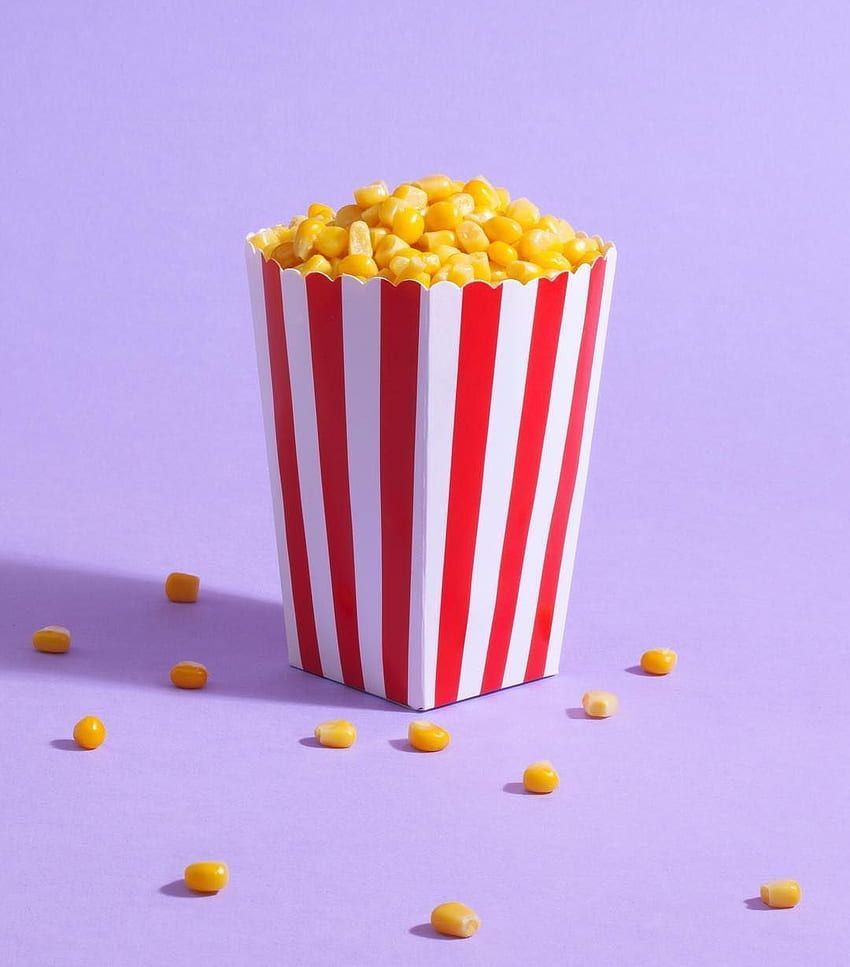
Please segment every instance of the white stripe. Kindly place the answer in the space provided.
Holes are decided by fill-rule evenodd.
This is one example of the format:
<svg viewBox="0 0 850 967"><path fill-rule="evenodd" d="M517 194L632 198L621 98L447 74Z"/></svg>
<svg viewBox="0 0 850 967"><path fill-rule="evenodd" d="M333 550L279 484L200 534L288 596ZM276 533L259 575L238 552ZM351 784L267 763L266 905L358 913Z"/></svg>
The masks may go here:
<svg viewBox="0 0 850 967"><path fill-rule="evenodd" d="M347 275L342 282L342 302L347 443L357 611L361 663L365 689L372 694L385 696L382 656L381 509L380 480L380 354L381 338L379 284L365 284Z"/></svg>
<svg viewBox="0 0 850 967"><path fill-rule="evenodd" d="M277 448L273 397L269 353L262 266L263 255L246 242L246 259L254 324L260 392L265 433L279 570L288 656L289 663L298 668L302 667L298 640L288 554L286 545L280 472Z"/></svg>
<svg viewBox="0 0 850 967"><path fill-rule="evenodd" d="M480 694L494 613L524 395L538 283L527 285L511 280L503 283L478 524L472 573L470 605L462 661L458 699Z"/></svg>
<svg viewBox="0 0 850 967"><path fill-rule="evenodd" d="M295 269L282 272L284 303L284 315L289 361L298 467L313 604L321 663L324 677L342 681L333 601L326 526L322 496L322 483L319 452L305 279Z"/></svg>
<svg viewBox="0 0 850 967"><path fill-rule="evenodd" d="M530 520L526 549L520 580L517 603L502 685L506 687L524 680L538 600L545 553L563 458L587 300L588 274L579 272L569 278L562 320L538 478Z"/></svg>
<svg viewBox="0 0 850 967"><path fill-rule="evenodd" d="M411 590L408 647L408 706L420 710L426 708L425 689L424 645L425 639L423 612L425 573L425 548L424 544L428 399L427 389L429 375L428 345L428 319L429 293L423 289L420 298L419 335L418 352L413 494L412 542L411 555Z"/></svg>
<svg viewBox="0 0 850 967"><path fill-rule="evenodd" d="M580 452L574 493L569 517L563 556L553 612L553 617L545 670L545 675L553 675L558 671L566 621L567 609L574 568L576 549L581 518L598 397L616 261L616 250L612 248L607 255L596 341L591 371L585 421Z"/></svg>
<svg viewBox="0 0 850 967"><path fill-rule="evenodd" d="M427 426L425 468L426 483L425 504L425 566L423 624L423 687L421 709L433 708L435 699L437 652L446 533L459 350L462 296L461 288L445 281L436 285L429 292L427 321Z"/></svg>

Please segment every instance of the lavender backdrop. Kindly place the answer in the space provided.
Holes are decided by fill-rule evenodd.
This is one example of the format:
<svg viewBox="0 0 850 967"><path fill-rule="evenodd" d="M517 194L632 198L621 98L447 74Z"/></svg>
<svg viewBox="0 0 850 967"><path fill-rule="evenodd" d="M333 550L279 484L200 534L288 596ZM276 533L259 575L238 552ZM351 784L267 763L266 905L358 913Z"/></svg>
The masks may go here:
<svg viewBox="0 0 850 967"><path fill-rule="evenodd" d="M0 698L0 925L4 963L16 965L298 965L590 963L633 967L840 964L848 961L847 682L850 454L846 256L849 235L847 13L843 3L581 4L228 4L204 3L7 4L0 23L3 147L0 156ZM245 232L379 176L393 181L440 169L466 176L480 172L617 241L621 255L562 677L441 711L455 739L447 754L429 757L403 751L407 713L283 668L277 577L241 243ZM438 941L423 925L433 905L450 897L472 903L485 923L471 942ZM233 883L220 897L188 901L178 879L189 860L226 859ZM329 753L299 741L331 713L355 718L362 738L350 753ZM753 898L764 878L799 877L806 893L797 911L765 912ZM514 791L526 762L551 757L563 775L559 794L539 800ZM159 581L175 567L202 573L205 598L195 609L167 605ZM178 693L166 684L169 663L182 657L208 661L213 681L207 693ZM650 680L627 670L650 645L677 647L681 666L669 680ZM58 659L31 652L30 631L49 621L70 625L74 654ZM581 721L574 708L589 686L618 691L623 711L608 722ZM88 711L104 717L110 738L96 754L69 751L71 725Z"/></svg>

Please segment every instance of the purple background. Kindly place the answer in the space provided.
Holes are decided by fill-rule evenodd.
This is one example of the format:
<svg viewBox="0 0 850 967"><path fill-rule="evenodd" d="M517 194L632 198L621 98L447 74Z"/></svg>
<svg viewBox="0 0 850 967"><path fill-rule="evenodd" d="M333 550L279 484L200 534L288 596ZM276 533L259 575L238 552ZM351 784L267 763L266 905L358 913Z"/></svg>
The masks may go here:
<svg viewBox="0 0 850 967"><path fill-rule="evenodd" d="M846 256L850 221L846 46L849 24L845 4L448 4L444 5L204 3L22 3L4 11L0 39L3 149L0 159L0 677L4 723L0 733L0 921L4 963L26 965L292 964L296 965L592 963L638 967L842 963L848 959L847 679L850 457ZM443 756L409 755L402 744L409 713L284 668L273 532L241 241L245 233L380 176L394 182L435 170L485 175L618 242L620 261L562 677L440 711L454 743ZM454 897L474 905L485 924L471 942L442 942L421 926L436 903ZM176 879L198 857L227 860L233 882L219 897L188 900ZM350 753L332 753L299 742L327 715L351 716L362 736ZM797 911L767 912L751 900L765 878L798 877L806 894ZM514 793L525 764L542 756L557 763L563 788L545 799ZM193 609L167 605L161 577L176 567L203 575L203 602ZM181 693L167 686L167 667L180 657L207 661L213 681L205 693ZM654 680L626 671L653 644L677 647L681 665L670 679ZM97 754L67 749L73 722L89 711L104 717L110 737ZM71 626L74 652L63 659L33 653L28 636L45 622ZM622 713L605 723L575 717L586 687L616 690Z"/></svg>

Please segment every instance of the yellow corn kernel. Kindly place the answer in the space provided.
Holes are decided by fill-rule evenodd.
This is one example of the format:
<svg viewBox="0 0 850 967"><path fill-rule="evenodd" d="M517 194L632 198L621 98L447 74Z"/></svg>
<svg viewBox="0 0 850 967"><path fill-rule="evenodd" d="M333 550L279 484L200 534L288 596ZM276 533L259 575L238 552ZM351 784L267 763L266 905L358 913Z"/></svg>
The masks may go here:
<svg viewBox="0 0 850 967"><path fill-rule="evenodd" d="M424 210L428 203L428 195L423 189L412 184L402 184L396 188L392 196L406 202L411 206L419 210Z"/></svg>
<svg viewBox="0 0 850 967"><path fill-rule="evenodd" d="M216 893L225 888L229 881L229 871L226 864L212 861L204 861L190 864L184 869L184 883L190 889L199 893Z"/></svg>
<svg viewBox="0 0 850 967"><path fill-rule="evenodd" d="M563 253L575 267L583 262L588 255L592 254L593 250L587 238L583 238L578 235L564 243Z"/></svg>
<svg viewBox="0 0 850 967"><path fill-rule="evenodd" d="M490 281L492 285L498 284L507 278L507 272L501 268L491 268L491 277Z"/></svg>
<svg viewBox="0 0 850 967"><path fill-rule="evenodd" d="M457 247L450 245L438 245L434 250L442 264L446 264L450 259L456 255L462 254Z"/></svg>
<svg viewBox="0 0 850 967"><path fill-rule="evenodd" d="M437 932L445 935L462 938L468 938L477 932L481 925L480 918L470 907L463 903L455 901L450 901L439 905L433 909L430 919L432 928Z"/></svg>
<svg viewBox="0 0 850 967"><path fill-rule="evenodd" d="M497 212L487 209L478 211L474 211L466 216L466 219L475 222L476 224L483 225L495 216Z"/></svg>
<svg viewBox="0 0 850 967"><path fill-rule="evenodd" d="M540 266L528 261L517 259L506 266L507 274L509 278L525 283L538 278L543 274L543 270Z"/></svg>
<svg viewBox="0 0 850 967"><path fill-rule="evenodd" d="M457 194L463 192L465 183L463 180L455 179L454 178L453 182L453 194Z"/></svg>
<svg viewBox="0 0 850 967"><path fill-rule="evenodd" d="M425 224L428 231L453 230L457 227L462 219L462 212L453 199L449 199L432 203L425 214Z"/></svg>
<svg viewBox="0 0 850 967"><path fill-rule="evenodd" d="M449 256L447 260L448 264L457 264L472 265L472 254L461 252L457 252L457 253Z"/></svg>
<svg viewBox="0 0 850 967"><path fill-rule="evenodd" d="M193 603L197 601L199 593L200 580L199 576L181 572L172 572L167 577L165 583L165 593L169 600L176 603Z"/></svg>
<svg viewBox="0 0 850 967"><path fill-rule="evenodd" d="M349 720L332 720L321 723L317 726L314 733L316 738L322 746L333 748L350 748L356 740L356 728Z"/></svg>
<svg viewBox="0 0 850 967"><path fill-rule="evenodd" d="M341 275L345 274L352 275L365 279L370 279L377 275L378 271L378 267L374 260L369 256L364 254L349 254L345 258L341 259L337 267L337 275Z"/></svg>
<svg viewBox="0 0 850 967"><path fill-rule="evenodd" d="M677 662L677 653L673 650L660 648L649 650L643 653L640 660L640 666L644 672L655 675L665 675L672 671Z"/></svg>
<svg viewBox="0 0 850 967"><path fill-rule="evenodd" d="M342 207L337 211L333 221L334 225L345 228L349 227L352 222L361 219L362 213L362 209L357 205L347 205Z"/></svg>
<svg viewBox="0 0 850 967"><path fill-rule="evenodd" d="M71 643L71 633L66 627L50 625L35 631L32 637L32 643L35 650L45 653L57 654L68 653Z"/></svg>
<svg viewBox="0 0 850 967"><path fill-rule="evenodd" d="M170 679L173 685L182 689L202 689L207 684L208 676L207 668L203 664L193 661L181 661L173 666L170 671Z"/></svg>
<svg viewBox="0 0 850 967"><path fill-rule="evenodd" d="M415 272L424 270L424 264L413 258L409 253L402 252L392 258L389 264L390 270L398 276L412 265Z"/></svg>
<svg viewBox="0 0 850 967"><path fill-rule="evenodd" d="M428 288L431 283L431 276L423 270L417 271L414 267L410 267L396 277L396 282L399 283L406 281L415 281Z"/></svg>
<svg viewBox="0 0 850 967"><path fill-rule="evenodd" d="M585 712L589 717L596 718L604 718L609 717L617 712L619 705L618 697L611 692L593 690L585 693L582 698L582 706Z"/></svg>
<svg viewBox="0 0 850 967"><path fill-rule="evenodd" d="M378 273L378 278L382 278L391 281L395 282L395 274L387 267L381 269Z"/></svg>
<svg viewBox="0 0 850 967"><path fill-rule="evenodd" d="M506 266L512 262L517 260L518 254L514 247L503 241L494 241L488 246L487 253L491 262L501 266Z"/></svg>
<svg viewBox="0 0 850 967"><path fill-rule="evenodd" d="M424 269L429 275L433 275L441 267L441 262L438 255L433 252L421 252L420 259Z"/></svg>
<svg viewBox="0 0 850 967"><path fill-rule="evenodd" d="M474 280L475 276L472 264L456 263L448 265L448 271L447 280L461 286Z"/></svg>
<svg viewBox="0 0 850 967"><path fill-rule="evenodd" d="M335 210L329 206L319 203L313 203L308 207L307 214L309 218L319 218L326 222L332 220L335 216Z"/></svg>
<svg viewBox="0 0 850 967"><path fill-rule="evenodd" d="M317 253L309 258L306 262L297 267L303 276L315 272L322 273L330 277L333 273L330 261L322 255Z"/></svg>
<svg viewBox="0 0 850 967"><path fill-rule="evenodd" d="M424 233L425 221L423 215L413 207L403 207L396 211L392 221L392 232L409 244L416 242Z"/></svg>
<svg viewBox="0 0 850 967"><path fill-rule="evenodd" d="M316 239L321 232L325 227L325 223L321 219L313 218L308 218L300 223L295 234L294 243L294 250L295 254L299 260L304 261L312 254Z"/></svg>
<svg viewBox="0 0 850 967"><path fill-rule="evenodd" d="M564 243L575 237L575 233L571 225L564 220L552 215L543 215L538 223L538 227L549 231L556 236L560 242Z"/></svg>
<svg viewBox="0 0 850 967"><path fill-rule="evenodd" d="M487 282L491 282L491 269L488 257L485 252L474 252L469 256L471 266L472 264L475 279Z"/></svg>
<svg viewBox="0 0 850 967"><path fill-rule="evenodd" d="M367 208L378 204L389 196L389 192L386 183L382 181L378 181L355 190L353 194L356 203L362 208Z"/></svg>
<svg viewBox="0 0 850 967"><path fill-rule="evenodd" d="M495 189L500 201L497 211L502 212L506 211L511 201L510 195L507 189L503 187L496 187Z"/></svg>
<svg viewBox="0 0 850 967"><path fill-rule="evenodd" d="M450 199L460 213L465 218L474 212L475 208L475 203L472 195L464 192L460 192L453 195Z"/></svg>
<svg viewBox="0 0 850 967"><path fill-rule="evenodd" d="M502 241L508 244L513 244L519 240L523 234L523 226L517 221L504 215L496 215L482 226L485 233L491 242L496 241Z"/></svg>
<svg viewBox="0 0 850 967"><path fill-rule="evenodd" d="M528 261L536 261L536 256L543 252L556 250L561 244L553 234L543 229L533 228L524 233L516 246L519 257Z"/></svg>
<svg viewBox="0 0 850 967"><path fill-rule="evenodd" d="M365 221L354 221L349 228L349 255L365 255L371 257L373 253L371 238L369 228Z"/></svg>
<svg viewBox="0 0 850 967"><path fill-rule="evenodd" d="M447 175L433 175L417 180L414 184L425 192L429 203L438 202L449 197L454 191L454 183Z"/></svg>
<svg viewBox="0 0 850 967"><path fill-rule="evenodd" d="M373 253L380 240L389 234L389 230L383 226L379 226L370 228L370 238L372 243Z"/></svg>
<svg viewBox="0 0 850 967"><path fill-rule="evenodd" d="M377 227L380 223L380 203L363 209L360 219L369 227Z"/></svg>
<svg viewBox="0 0 850 967"><path fill-rule="evenodd" d="M585 240L589 239L589 235L586 233L582 231L578 231L575 233L575 237L578 238L585 239Z"/></svg>
<svg viewBox="0 0 850 967"><path fill-rule="evenodd" d="M285 241L289 241L293 234L291 229L286 226L275 226L256 233L250 237L251 244L256 248L262 250L264 254L268 256L275 247Z"/></svg>
<svg viewBox="0 0 850 967"><path fill-rule="evenodd" d="M464 251L468 253L477 252L483 252L487 250L489 243L488 238L481 226L473 221L465 220L458 225L456 233L459 247Z"/></svg>
<svg viewBox="0 0 850 967"><path fill-rule="evenodd" d="M411 204L405 200L394 196L385 199L378 207L378 210L380 223L389 229L392 228L393 221L397 212L406 209L411 209L415 210Z"/></svg>
<svg viewBox="0 0 850 967"><path fill-rule="evenodd" d="M102 721L94 716L86 716L76 723L73 732L74 741L83 749L90 750L98 748L106 738L106 730Z"/></svg>
<svg viewBox="0 0 850 967"><path fill-rule="evenodd" d="M293 233L293 237L295 232L302 222L306 220L307 216L305 215L297 215L292 217L290 221L289 226Z"/></svg>
<svg viewBox="0 0 850 967"><path fill-rule="evenodd" d="M760 885L760 896L763 903L772 908L784 909L793 908L800 902L802 895L800 884L793 880L781 880Z"/></svg>
<svg viewBox="0 0 850 967"><path fill-rule="evenodd" d="M540 218L540 213L538 208L528 198L518 198L510 203L507 207L506 212L507 215L520 223L525 230L532 228L536 225Z"/></svg>
<svg viewBox="0 0 850 967"><path fill-rule="evenodd" d="M418 242L419 246L430 251L436 251L438 246L455 246L457 239L455 232L450 230L442 230L438 231L432 231L423 233Z"/></svg>
<svg viewBox="0 0 850 967"><path fill-rule="evenodd" d="M605 243L601 236L597 235L593 235L590 239L594 242L597 251L601 252L605 248Z"/></svg>
<svg viewBox="0 0 850 967"><path fill-rule="evenodd" d="M327 258L334 258L343 256L347 252L349 237L348 232L345 228L338 226L325 226L317 237L314 246L317 252Z"/></svg>
<svg viewBox="0 0 850 967"><path fill-rule="evenodd" d="M441 751L450 743L450 734L443 728L430 721L424 720L415 720L410 723L408 730L408 739L411 746L420 751L427 752Z"/></svg>
<svg viewBox="0 0 850 967"><path fill-rule="evenodd" d="M544 760L532 763L525 770L523 776L523 783L527 791L538 794L548 794L558 788L560 782L558 774L551 762Z"/></svg>
<svg viewBox="0 0 850 967"><path fill-rule="evenodd" d="M403 240L392 234L388 234L380 240L374 250L374 259L378 266L383 269L388 267L392 258L408 246Z"/></svg>
<svg viewBox="0 0 850 967"><path fill-rule="evenodd" d="M531 258L530 260L548 272L556 274L560 272L570 271L572 267L568 259L556 251L545 251L539 253Z"/></svg>
<svg viewBox="0 0 850 967"><path fill-rule="evenodd" d="M473 197L476 211L487 210L496 210L500 204L500 199L496 190L486 178L479 176L468 181L464 186L463 191Z"/></svg>
<svg viewBox="0 0 850 967"><path fill-rule="evenodd" d="M432 277L432 284L439 282L443 282L448 281L448 275L450 266L444 264Z"/></svg>
<svg viewBox="0 0 850 967"><path fill-rule="evenodd" d="M295 253L293 241L286 241L276 247L271 254L271 258L284 269L293 267L298 264L299 260Z"/></svg>

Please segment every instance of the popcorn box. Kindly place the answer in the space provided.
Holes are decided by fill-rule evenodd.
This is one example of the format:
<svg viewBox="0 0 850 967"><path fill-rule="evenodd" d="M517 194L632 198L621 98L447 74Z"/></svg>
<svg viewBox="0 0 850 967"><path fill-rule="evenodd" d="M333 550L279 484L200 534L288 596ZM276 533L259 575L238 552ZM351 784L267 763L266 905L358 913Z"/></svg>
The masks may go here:
<svg viewBox="0 0 850 967"><path fill-rule="evenodd" d="M247 255L290 665L421 711L557 673L576 550L616 261L616 249L573 272L524 284L517 282L422 285L309 274L281 268L248 243Z"/></svg>

